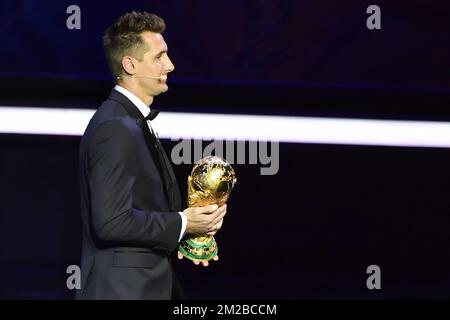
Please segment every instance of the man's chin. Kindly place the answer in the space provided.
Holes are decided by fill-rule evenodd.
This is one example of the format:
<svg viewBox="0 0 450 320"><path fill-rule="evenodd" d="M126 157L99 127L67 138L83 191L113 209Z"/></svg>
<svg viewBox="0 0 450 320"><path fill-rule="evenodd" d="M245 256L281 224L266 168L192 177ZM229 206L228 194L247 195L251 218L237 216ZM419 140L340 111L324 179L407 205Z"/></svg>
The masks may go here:
<svg viewBox="0 0 450 320"><path fill-rule="evenodd" d="M163 85L165 86L163 87L156 91L156 89L153 93L152 96L157 96L168 91L169 89L167 85Z"/></svg>
<svg viewBox="0 0 450 320"><path fill-rule="evenodd" d="M169 90L169 86L168 88L167 84L164 84L161 89L160 91L162 91L159 93L163 93L168 91Z"/></svg>

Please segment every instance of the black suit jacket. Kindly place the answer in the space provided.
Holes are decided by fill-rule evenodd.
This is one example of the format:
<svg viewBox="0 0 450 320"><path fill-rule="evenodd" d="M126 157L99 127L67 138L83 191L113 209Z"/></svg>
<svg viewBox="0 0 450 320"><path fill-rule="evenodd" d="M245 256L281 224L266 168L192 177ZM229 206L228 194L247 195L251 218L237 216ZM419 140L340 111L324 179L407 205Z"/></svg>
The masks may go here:
<svg viewBox="0 0 450 320"><path fill-rule="evenodd" d="M161 299L182 298L182 292L170 261L170 254L177 248L182 222L178 212L181 208L179 190L170 163L157 138L151 134L147 124L141 113L131 101L118 91L112 90L110 96L98 109L91 120L82 138L80 148L80 177L83 238L81 273L81 288L77 293L77 299Z"/></svg>

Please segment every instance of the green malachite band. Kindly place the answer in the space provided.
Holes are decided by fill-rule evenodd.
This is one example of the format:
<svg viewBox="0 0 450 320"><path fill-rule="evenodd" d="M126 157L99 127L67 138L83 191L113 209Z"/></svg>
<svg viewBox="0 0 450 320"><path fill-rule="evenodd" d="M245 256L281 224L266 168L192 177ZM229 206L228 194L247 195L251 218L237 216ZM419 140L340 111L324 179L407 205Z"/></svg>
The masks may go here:
<svg viewBox="0 0 450 320"><path fill-rule="evenodd" d="M183 241L189 245L189 246L197 249L200 248L204 248L208 249L212 246L214 242L214 238L211 237L211 239L209 242L205 243L200 243L196 242L191 239L186 239Z"/></svg>
<svg viewBox="0 0 450 320"><path fill-rule="evenodd" d="M191 252L186 251L185 249L181 244L179 247L179 251L186 257L191 260L207 261L210 260L217 254L218 248L216 247L214 251L207 255L197 255ZM206 252L208 251L207 249Z"/></svg>

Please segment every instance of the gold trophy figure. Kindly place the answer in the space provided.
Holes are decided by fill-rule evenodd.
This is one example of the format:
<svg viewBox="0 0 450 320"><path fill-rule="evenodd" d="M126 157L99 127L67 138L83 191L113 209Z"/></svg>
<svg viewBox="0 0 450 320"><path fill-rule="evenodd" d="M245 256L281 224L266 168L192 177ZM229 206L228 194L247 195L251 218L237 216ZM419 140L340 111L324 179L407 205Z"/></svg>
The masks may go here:
<svg viewBox="0 0 450 320"><path fill-rule="evenodd" d="M234 170L229 163L217 156L208 156L198 161L192 169L191 174L188 178L188 190L187 201L189 207L204 206L214 204L221 206L226 203L233 188L237 181ZM217 244L213 236L203 235L199 235L193 237L184 239L179 246L179 251L187 258L191 260L204 261L208 261L216 256L218 249Z"/></svg>

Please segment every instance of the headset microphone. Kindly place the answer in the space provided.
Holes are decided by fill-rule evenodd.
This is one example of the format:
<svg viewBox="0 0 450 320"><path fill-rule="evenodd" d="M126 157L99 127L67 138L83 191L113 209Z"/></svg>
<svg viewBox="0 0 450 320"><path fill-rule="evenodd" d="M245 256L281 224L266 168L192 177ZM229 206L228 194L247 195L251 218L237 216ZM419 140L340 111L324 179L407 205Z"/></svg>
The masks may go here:
<svg viewBox="0 0 450 320"><path fill-rule="evenodd" d="M126 76L124 77L135 78L144 78L157 80L166 81L167 79L167 75L162 75L158 77L153 77L141 76L137 76L131 75L133 76ZM118 80L122 79L124 78L120 76L116 76L117 81Z"/></svg>

